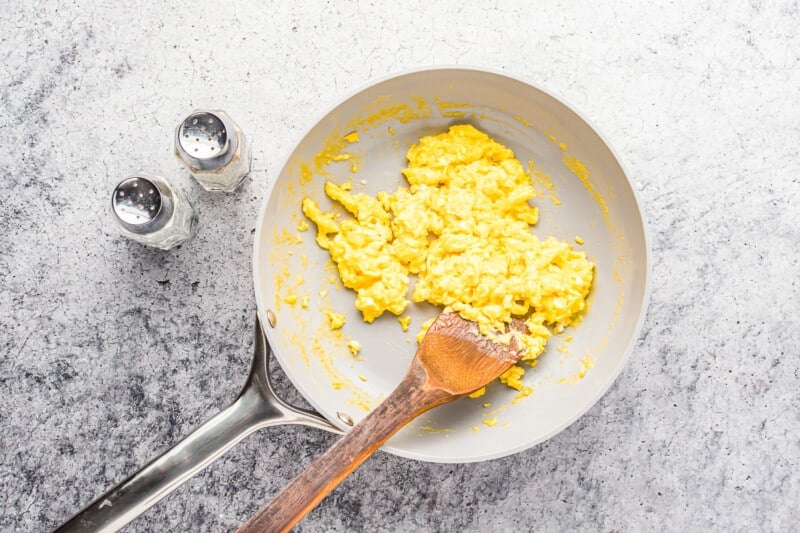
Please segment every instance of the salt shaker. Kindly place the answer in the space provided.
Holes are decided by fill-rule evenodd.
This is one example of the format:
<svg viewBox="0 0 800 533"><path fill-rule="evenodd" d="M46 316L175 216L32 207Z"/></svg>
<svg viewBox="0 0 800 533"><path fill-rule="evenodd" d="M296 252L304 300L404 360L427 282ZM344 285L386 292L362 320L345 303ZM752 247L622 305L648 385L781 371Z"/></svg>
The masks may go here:
<svg viewBox="0 0 800 533"><path fill-rule="evenodd" d="M115 188L112 194L112 214L122 235L139 243L164 250L168 250L192 238L196 228L196 218L191 205L181 191L169 183L165 178L145 173L139 173L122 180Z"/></svg>
<svg viewBox="0 0 800 533"><path fill-rule="evenodd" d="M187 117L176 127L174 143L175 155L205 190L231 192L238 187L250 170L251 164L251 149L243 132L226 112L219 110L197 110Z"/></svg>

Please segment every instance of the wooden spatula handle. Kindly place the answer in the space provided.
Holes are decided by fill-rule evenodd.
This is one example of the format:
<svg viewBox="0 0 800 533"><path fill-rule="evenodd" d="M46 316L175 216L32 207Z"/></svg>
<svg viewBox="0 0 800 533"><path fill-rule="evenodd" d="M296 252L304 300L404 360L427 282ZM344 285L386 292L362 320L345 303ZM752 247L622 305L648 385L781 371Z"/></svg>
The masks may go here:
<svg viewBox="0 0 800 533"><path fill-rule="evenodd" d="M267 532L288 531L377 449L410 420L426 410L456 398L441 390L427 386L425 370L413 364L406 377L390 395L364 419L347 433L321 456L315 460L297 477L236 531L241 532Z"/></svg>

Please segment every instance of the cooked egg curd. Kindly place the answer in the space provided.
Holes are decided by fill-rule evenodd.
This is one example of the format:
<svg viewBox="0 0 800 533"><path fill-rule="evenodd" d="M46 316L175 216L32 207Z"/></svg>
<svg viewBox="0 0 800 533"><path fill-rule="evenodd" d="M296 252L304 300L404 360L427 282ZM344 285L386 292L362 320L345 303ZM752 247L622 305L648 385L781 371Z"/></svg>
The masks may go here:
<svg viewBox="0 0 800 533"><path fill-rule="evenodd" d="M424 137L407 151L408 167L402 171L409 184L391 193L381 192L375 197L350 192L350 184L325 183L325 193L353 216L341 220L333 213L322 212L313 200L306 198L302 205L304 214L317 225L317 244L328 250L344 285L356 292L355 305L368 323L387 311L399 316L406 310L410 275L417 275L412 300L453 309L463 317L478 323L483 334L507 343L510 335L502 334L514 317L523 319L529 331L525 334L513 333L527 350L522 360L533 364L551 335L550 328L561 332L586 306L586 299L593 280L593 265L582 252L575 252L570 244L551 237L541 240L530 231L538 219L538 209L530 204L535 195L530 177L512 151L470 125L455 125L443 134ZM511 388L522 389L522 367L515 367L504 380Z"/></svg>

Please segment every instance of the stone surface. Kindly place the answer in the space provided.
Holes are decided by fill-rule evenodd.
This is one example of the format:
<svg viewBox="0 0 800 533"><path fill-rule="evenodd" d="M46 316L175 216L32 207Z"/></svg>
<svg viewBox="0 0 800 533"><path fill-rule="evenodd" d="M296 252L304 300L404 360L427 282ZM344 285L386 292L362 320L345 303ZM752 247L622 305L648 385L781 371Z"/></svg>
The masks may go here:
<svg viewBox="0 0 800 533"><path fill-rule="evenodd" d="M266 2L120 3L11 0L0 13L0 129L5 140L0 156L0 435L0 530L45 531L55 526L230 402L247 374L255 309L249 265L257 210L283 156L316 116L343 95L379 76L423 65L458 64L490 66L542 84L589 116L621 155L641 196L651 231L653 255L652 300L632 359L611 390L591 411L562 433L529 451L488 463L457 465L426 464L377 453L300 524L298 531L791 530L800 519L800 449L798 249L800 245L800 14L796 2L676 2L660 6L631 0L590 6L582 2L499 2L482 7L463 2ZM259 431L130 525L130 531L232 530L334 438L317 430L290 427ZM120 177L141 169L176 177L195 205L202 224L195 239L169 254L147 249L118 237L106 211L112 187ZM206 106L226 109L253 139L253 172L233 195L206 193L180 169L170 150L172 128L189 110ZM278 375L281 394L300 402L285 377Z"/></svg>

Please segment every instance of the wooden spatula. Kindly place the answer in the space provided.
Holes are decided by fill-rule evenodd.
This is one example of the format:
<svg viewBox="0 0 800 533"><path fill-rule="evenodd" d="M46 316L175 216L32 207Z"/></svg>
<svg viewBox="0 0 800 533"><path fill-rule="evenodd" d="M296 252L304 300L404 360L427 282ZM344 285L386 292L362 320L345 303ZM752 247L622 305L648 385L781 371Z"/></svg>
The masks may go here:
<svg viewBox="0 0 800 533"><path fill-rule="evenodd" d="M287 531L300 520L377 449L408 422L429 409L461 397L491 382L518 360L523 351L514 340L508 345L493 342L481 335L476 324L453 313L444 313L432 324L415 356L405 377L393 392L365 418L318 458L236 531L243 532L268 532Z"/></svg>

